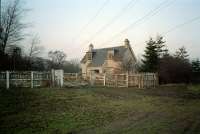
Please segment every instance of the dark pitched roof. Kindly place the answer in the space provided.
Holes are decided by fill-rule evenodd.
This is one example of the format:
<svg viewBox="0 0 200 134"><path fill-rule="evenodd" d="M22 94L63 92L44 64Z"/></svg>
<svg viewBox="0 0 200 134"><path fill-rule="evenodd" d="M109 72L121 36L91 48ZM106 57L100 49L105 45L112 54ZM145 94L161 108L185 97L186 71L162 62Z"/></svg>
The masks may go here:
<svg viewBox="0 0 200 134"><path fill-rule="evenodd" d="M102 65L105 61L107 57L107 54L109 50L114 50L115 54L114 54L115 56L113 57L123 58L127 50L128 49L124 47L126 46L119 46L115 47L105 48L97 49L93 49L92 53L93 53L92 57L92 61L91 65L94 66L102 66ZM85 56L82 61L84 62Z"/></svg>

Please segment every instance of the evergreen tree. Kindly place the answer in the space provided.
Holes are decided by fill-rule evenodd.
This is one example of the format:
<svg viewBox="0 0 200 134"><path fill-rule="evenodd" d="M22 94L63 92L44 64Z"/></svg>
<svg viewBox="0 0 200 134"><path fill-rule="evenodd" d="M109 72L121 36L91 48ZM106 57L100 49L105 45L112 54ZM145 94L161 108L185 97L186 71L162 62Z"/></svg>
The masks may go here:
<svg viewBox="0 0 200 134"><path fill-rule="evenodd" d="M159 59L165 55L168 51L167 49L162 49L166 46L164 45L165 41L163 41L163 37L161 36L157 36L156 40L154 41L151 37L147 43L146 49L145 51L145 55L144 53L143 58L142 60L143 64L141 68L141 71L148 72L156 72L158 67L159 61Z"/></svg>
<svg viewBox="0 0 200 134"><path fill-rule="evenodd" d="M157 50L157 47L155 42L151 37L147 43L146 50L145 49L145 54L143 55L144 59L142 59L143 64L142 67L142 71L149 72L151 72L156 71L157 67L158 56L157 52L156 48Z"/></svg>
<svg viewBox="0 0 200 134"><path fill-rule="evenodd" d="M162 58L164 56L169 56L168 49L167 49L165 44L163 44L167 41L163 41L163 37L161 36L157 36L156 40L157 50L157 51L159 58Z"/></svg>
<svg viewBox="0 0 200 134"><path fill-rule="evenodd" d="M192 62L192 68L193 72L200 72L200 60L198 59L194 60Z"/></svg>

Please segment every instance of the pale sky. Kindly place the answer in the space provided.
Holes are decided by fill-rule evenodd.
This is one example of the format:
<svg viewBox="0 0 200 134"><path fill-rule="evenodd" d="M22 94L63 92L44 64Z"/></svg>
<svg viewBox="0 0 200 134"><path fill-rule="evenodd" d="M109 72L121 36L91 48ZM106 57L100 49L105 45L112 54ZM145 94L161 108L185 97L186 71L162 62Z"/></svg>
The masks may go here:
<svg viewBox="0 0 200 134"><path fill-rule="evenodd" d="M150 36L154 37L158 34L164 33L177 25L181 24L196 17L200 16L200 0L128 0L26 0L26 7L32 9L27 19L34 24L33 32L37 33L40 37L41 43L45 48L47 53L50 50L63 50L67 55L68 59L75 58L81 58L88 49L89 44L93 43L94 47L97 48L122 45L125 38L129 39L136 56L143 54L145 47L145 43L149 38ZM200 57L200 18L198 20L176 29L166 35L165 36L166 44L171 52L173 52L181 46L185 46L189 53L191 58ZM162 5L161 10L158 10L155 15L144 19L144 20L139 23L134 23L146 15L152 10L165 1L167 1L166 5ZM109 23L111 22L105 30L101 30L103 26ZM119 35L119 33L129 26L129 28ZM100 8L102 9L96 17L94 18ZM125 9L128 3L130 3L129 8ZM100 30L99 34L94 34ZM105 5L103 9L101 5ZM85 27L89 21L91 22ZM117 18L112 21L114 17Z"/></svg>

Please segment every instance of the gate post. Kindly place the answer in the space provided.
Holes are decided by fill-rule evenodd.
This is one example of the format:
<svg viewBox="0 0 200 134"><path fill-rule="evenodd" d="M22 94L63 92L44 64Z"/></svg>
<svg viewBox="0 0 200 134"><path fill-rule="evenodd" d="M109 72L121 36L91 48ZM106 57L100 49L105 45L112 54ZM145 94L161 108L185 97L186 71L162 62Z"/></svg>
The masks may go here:
<svg viewBox="0 0 200 134"><path fill-rule="evenodd" d="M91 86L94 86L96 79L96 77L93 71L92 73L91 71L90 76L90 82Z"/></svg>
<svg viewBox="0 0 200 134"><path fill-rule="evenodd" d="M127 72L126 76L127 84L126 86L129 87L129 74Z"/></svg>
<svg viewBox="0 0 200 134"><path fill-rule="evenodd" d="M78 79L78 73L76 73L76 82Z"/></svg>
<svg viewBox="0 0 200 134"><path fill-rule="evenodd" d="M6 89L9 89L9 71L6 71Z"/></svg>
<svg viewBox="0 0 200 134"><path fill-rule="evenodd" d="M141 78L141 74L139 74L138 77L138 83L139 83L138 87L141 88L141 80L142 82Z"/></svg>
<svg viewBox="0 0 200 134"><path fill-rule="evenodd" d="M33 71L31 71L31 88L35 87L34 86L34 84L33 77L34 79L33 75Z"/></svg>
<svg viewBox="0 0 200 134"><path fill-rule="evenodd" d="M104 73L104 86L106 86L106 73Z"/></svg>
<svg viewBox="0 0 200 134"><path fill-rule="evenodd" d="M53 68L51 71L51 86L54 87L55 85L55 72Z"/></svg>
<svg viewBox="0 0 200 134"><path fill-rule="evenodd" d="M118 87L118 76L119 75L115 74L115 87Z"/></svg>
<svg viewBox="0 0 200 134"><path fill-rule="evenodd" d="M64 83L64 71L62 70L60 70L60 87L63 87Z"/></svg>
<svg viewBox="0 0 200 134"><path fill-rule="evenodd" d="M64 71L62 70L55 70L54 73L54 78L53 76L54 82L56 82L56 85L56 86L63 87L64 83L63 78L64 80ZM54 84L55 84L55 83L54 83Z"/></svg>

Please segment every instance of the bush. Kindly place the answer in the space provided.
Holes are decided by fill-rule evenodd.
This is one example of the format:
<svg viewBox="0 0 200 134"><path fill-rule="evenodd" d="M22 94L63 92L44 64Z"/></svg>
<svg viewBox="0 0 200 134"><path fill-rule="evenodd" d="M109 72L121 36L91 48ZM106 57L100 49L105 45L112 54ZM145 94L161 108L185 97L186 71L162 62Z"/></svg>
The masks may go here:
<svg viewBox="0 0 200 134"><path fill-rule="evenodd" d="M161 84L172 83L188 83L192 81L192 67L188 60L183 59L174 57L172 56L165 56L160 60L158 72L159 74L160 82Z"/></svg>

